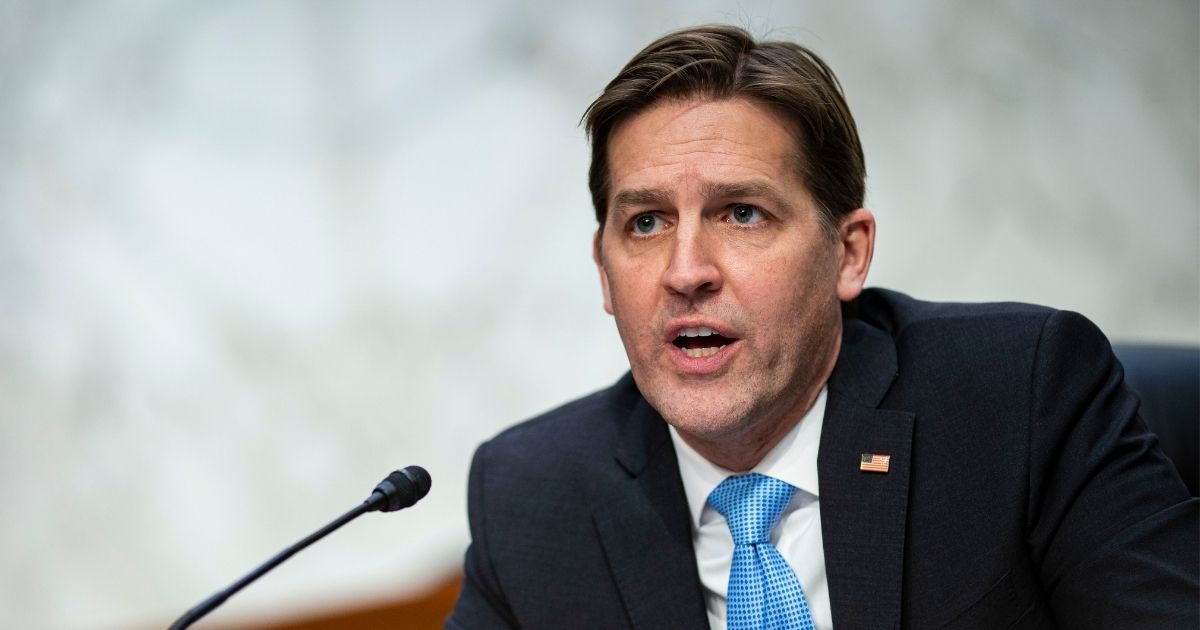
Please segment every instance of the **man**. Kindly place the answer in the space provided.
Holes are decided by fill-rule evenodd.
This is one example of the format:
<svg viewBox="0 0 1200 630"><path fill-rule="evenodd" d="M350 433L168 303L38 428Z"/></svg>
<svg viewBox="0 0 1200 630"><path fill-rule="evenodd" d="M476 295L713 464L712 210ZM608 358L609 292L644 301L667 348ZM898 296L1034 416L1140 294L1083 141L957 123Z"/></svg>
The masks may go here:
<svg viewBox="0 0 1200 630"><path fill-rule="evenodd" d="M607 311L614 316L632 371L614 386L511 429L478 448L468 488L472 535L462 593L447 628L599 628L907 628L1198 627L1197 506L1143 424L1103 335L1081 316L1020 304L962 305L923 303L893 292L863 289L873 252L876 222L863 204L865 170L855 126L833 73L812 53L791 43L755 41L738 28L706 27L669 34L635 56L587 111L587 127L594 148L590 184L599 225L593 248Z"/></svg>

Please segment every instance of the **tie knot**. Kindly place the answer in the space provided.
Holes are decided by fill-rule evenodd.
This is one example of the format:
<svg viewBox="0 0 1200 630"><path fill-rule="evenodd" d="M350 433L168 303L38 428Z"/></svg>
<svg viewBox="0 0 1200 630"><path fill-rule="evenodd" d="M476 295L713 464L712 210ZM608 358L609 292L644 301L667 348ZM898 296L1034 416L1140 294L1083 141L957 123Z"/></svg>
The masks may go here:
<svg viewBox="0 0 1200 630"><path fill-rule="evenodd" d="M708 497L709 504L726 518L734 541L735 545L762 543L768 541L768 535L796 491L795 487L781 480L757 473L729 477L719 484Z"/></svg>

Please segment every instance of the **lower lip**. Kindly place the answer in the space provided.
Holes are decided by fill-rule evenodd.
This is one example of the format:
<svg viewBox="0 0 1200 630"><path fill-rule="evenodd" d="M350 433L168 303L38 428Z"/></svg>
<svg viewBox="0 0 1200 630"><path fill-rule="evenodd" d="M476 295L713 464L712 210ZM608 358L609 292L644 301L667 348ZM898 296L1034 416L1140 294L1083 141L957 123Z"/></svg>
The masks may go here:
<svg viewBox="0 0 1200 630"><path fill-rule="evenodd" d="M668 353L673 363L681 373L689 375L711 375L721 370L732 358L741 344L741 340L735 340L711 355L700 357L692 357L685 354L683 350L672 343L668 344L669 348Z"/></svg>

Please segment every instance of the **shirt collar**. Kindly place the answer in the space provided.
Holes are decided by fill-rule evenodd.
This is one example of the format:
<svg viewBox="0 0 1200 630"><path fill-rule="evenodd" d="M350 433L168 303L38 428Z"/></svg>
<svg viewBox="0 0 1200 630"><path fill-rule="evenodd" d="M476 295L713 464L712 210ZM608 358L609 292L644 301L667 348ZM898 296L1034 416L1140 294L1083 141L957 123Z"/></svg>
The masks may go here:
<svg viewBox="0 0 1200 630"><path fill-rule="evenodd" d="M819 496L817 457L827 397L827 387L823 386L812 406L796 425L782 439L750 472L756 472L782 480L815 497ZM710 462L683 440L673 425L669 427L669 433L674 444L681 476L694 528L699 528L709 495L718 484L734 473Z"/></svg>

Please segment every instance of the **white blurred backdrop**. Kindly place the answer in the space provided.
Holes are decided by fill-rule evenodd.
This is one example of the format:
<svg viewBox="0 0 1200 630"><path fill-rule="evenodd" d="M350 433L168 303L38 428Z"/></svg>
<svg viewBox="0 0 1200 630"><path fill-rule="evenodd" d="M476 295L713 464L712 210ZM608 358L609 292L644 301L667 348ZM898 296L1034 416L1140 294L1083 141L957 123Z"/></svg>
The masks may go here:
<svg viewBox="0 0 1200 630"><path fill-rule="evenodd" d="M839 74L866 144L869 202L879 219L879 246L871 282L930 299L1033 301L1084 312L1115 339L1196 343L1200 338L1200 45L1197 1L945 3L941 2L483 1L468 3L274 1L67 2L16 0L0 8L0 628L157 628L264 559L359 502L388 471L416 462L434 475L431 496L409 512L366 515L231 600L212 620L267 619L412 592L456 571L466 544L465 479L473 447L503 427L617 379L626 366L615 328L603 313L589 249L594 226L586 188L587 144L577 123L585 107L632 54L664 31L705 22L729 22L815 48Z"/></svg>

